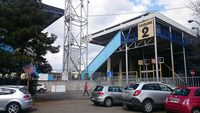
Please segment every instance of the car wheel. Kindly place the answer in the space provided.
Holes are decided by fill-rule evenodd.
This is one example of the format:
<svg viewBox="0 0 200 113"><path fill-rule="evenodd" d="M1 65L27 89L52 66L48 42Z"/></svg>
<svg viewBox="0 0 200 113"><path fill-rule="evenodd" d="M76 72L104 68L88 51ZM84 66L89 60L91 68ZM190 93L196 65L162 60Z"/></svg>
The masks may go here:
<svg viewBox="0 0 200 113"><path fill-rule="evenodd" d="M151 113L153 110L153 102L149 100L145 100L147 101L144 101L142 107L143 107L143 111L146 113Z"/></svg>
<svg viewBox="0 0 200 113"><path fill-rule="evenodd" d="M40 93L44 93L44 89L40 89L39 91Z"/></svg>
<svg viewBox="0 0 200 113"><path fill-rule="evenodd" d="M112 99L110 98L106 98L104 102L105 106L107 107L111 107L112 105Z"/></svg>
<svg viewBox="0 0 200 113"><path fill-rule="evenodd" d="M192 113L200 113L200 109L196 108L194 109L193 109Z"/></svg>
<svg viewBox="0 0 200 113"><path fill-rule="evenodd" d="M20 113L20 111L21 109L19 104L17 103L10 103L7 107L6 111L8 112L6 113Z"/></svg>

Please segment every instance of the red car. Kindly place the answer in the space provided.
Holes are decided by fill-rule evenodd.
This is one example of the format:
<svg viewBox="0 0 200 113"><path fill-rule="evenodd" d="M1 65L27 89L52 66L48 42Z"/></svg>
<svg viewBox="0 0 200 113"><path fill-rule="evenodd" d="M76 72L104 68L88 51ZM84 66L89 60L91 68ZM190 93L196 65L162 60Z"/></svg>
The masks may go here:
<svg viewBox="0 0 200 113"><path fill-rule="evenodd" d="M177 88L166 98L165 109L167 113L200 113L200 87L179 87Z"/></svg>

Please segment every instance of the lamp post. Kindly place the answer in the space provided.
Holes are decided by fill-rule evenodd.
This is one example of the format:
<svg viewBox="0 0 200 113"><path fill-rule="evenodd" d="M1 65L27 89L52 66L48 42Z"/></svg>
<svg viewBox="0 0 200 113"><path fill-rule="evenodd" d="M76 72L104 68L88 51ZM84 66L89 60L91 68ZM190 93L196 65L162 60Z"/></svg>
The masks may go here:
<svg viewBox="0 0 200 113"><path fill-rule="evenodd" d="M200 27L200 22L199 22L195 20L188 20L188 23L190 23L194 22L198 24Z"/></svg>
<svg viewBox="0 0 200 113"><path fill-rule="evenodd" d="M192 27L193 30L195 30L196 28L197 32L197 37L200 37L199 32L199 28L197 27Z"/></svg>
<svg viewBox="0 0 200 113"><path fill-rule="evenodd" d="M197 27L192 27L193 30L195 30L196 28L197 32L197 37L199 38L200 37L199 32L199 28ZM197 26L200 26L200 22L199 22L195 20L188 20L188 23L196 22L195 23L199 25Z"/></svg>

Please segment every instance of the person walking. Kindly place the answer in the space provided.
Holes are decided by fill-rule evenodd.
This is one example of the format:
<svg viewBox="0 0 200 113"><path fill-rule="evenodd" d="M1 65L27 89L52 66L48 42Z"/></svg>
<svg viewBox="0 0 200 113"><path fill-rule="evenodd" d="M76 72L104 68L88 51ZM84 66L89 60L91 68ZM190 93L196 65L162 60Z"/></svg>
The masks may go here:
<svg viewBox="0 0 200 113"><path fill-rule="evenodd" d="M88 85L87 80L84 84L84 91L83 95L84 97L87 92L87 96L90 96L88 90Z"/></svg>

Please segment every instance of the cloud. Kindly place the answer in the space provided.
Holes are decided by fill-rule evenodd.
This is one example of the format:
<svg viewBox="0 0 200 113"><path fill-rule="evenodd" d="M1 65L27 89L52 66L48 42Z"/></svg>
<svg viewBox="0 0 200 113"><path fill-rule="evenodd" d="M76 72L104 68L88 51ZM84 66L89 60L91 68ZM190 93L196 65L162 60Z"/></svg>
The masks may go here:
<svg viewBox="0 0 200 113"><path fill-rule="evenodd" d="M131 18L135 17L136 16L140 14L138 13L129 14L123 15L111 15L114 14L118 14L134 12L138 12L142 10L142 11L147 10L147 7L143 5L138 4L136 5L130 0L90 0L89 8L90 10L89 15L92 15L90 16L89 17L89 30L90 32L94 32L105 28L119 23ZM95 16L96 15L102 15L100 16ZM108 15L111 14L110 16ZM93 14L94 16L92 16Z"/></svg>
<svg viewBox="0 0 200 113"><path fill-rule="evenodd" d="M55 45L58 45L63 46L64 32L64 17L62 17L54 23L47 27L44 31L45 32L52 33L56 35L57 37L57 41L56 39Z"/></svg>
<svg viewBox="0 0 200 113"><path fill-rule="evenodd" d="M187 22L187 21L192 18L194 18L192 14L192 11L188 8L187 7L189 3L189 1L187 0L166 0L168 1L164 0L158 0L158 5L164 5L165 9L175 8L179 8L181 9L171 10L162 11L161 13L166 16L179 23L185 26L186 27L190 28L191 26L192 25ZM181 8L184 7L186 8Z"/></svg>
<svg viewBox="0 0 200 113"><path fill-rule="evenodd" d="M62 72L60 71L62 71L62 67L63 53L63 48L60 48L60 52L55 54L52 54L48 52L48 54L44 57L46 57L48 61L51 65L53 69L53 70L58 71Z"/></svg>
<svg viewBox="0 0 200 113"><path fill-rule="evenodd" d="M151 0L141 0L141 4L146 6L153 5Z"/></svg>
<svg viewBox="0 0 200 113"><path fill-rule="evenodd" d="M103 46L96 45L92 44L89 44L88 49L88 50L90 54L88 56L88 62L90 63L99 53L103 48Z"/></svg>
<svg viewBox="0 0 200 113"><path fill-rule="evenodd" d="M59 53L55 53L53 54L49 52L48 52L46 56L45 56L48 61L51 65L53 69L53 70L61 72L62 70L63 53L63 47L64 31L64 17L61 18L51 25L44 30L44 32L52 33L56 35L57 37L57 39L53 45L57 46L60 45L60 49Z"/></svg>

